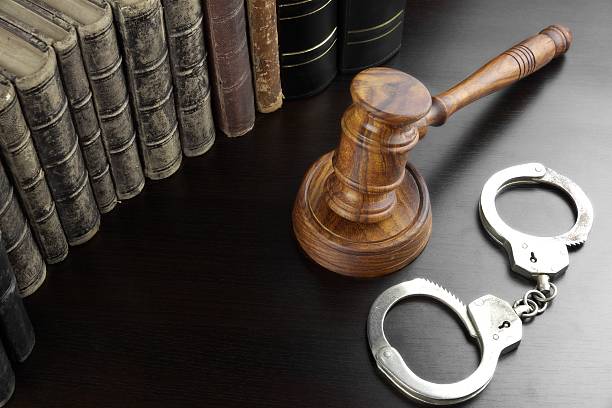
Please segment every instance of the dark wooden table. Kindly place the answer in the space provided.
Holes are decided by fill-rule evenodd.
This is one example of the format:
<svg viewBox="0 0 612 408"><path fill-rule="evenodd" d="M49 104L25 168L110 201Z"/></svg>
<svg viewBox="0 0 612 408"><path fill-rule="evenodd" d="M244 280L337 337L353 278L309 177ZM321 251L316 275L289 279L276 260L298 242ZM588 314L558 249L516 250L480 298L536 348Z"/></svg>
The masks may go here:
<svg viewBox="0 0 612 408"><path fill-rule="evenodd" d="M45 285L26 302L37 332L37 345L29 361L16 368L17 388L9 407L358 407L404 407L413 406L378 374L367 345L365 327L370 302L389 285L417 277L427 277L443 285L468 302L488 292L513 301L533 284L510 273L506 254L486 236L477 217L477 201L484 182L497 170L519 163L539 161L576 181L592 200L596 213L593 231L586 246L570 253L570 270L557 282L561 293L548 312L524 327L522 346L501 360L495 377L483 394L465 405L476 407L612 407L612 184L612 1L555 0L509 1L409 1L403 50L388 64L418 77L434 93L440 92L507 47L556 21L569 25L576 37L569 54L522 82L459 112L443 128L433 129L411 156L429 184L433 207L434 231L428 247L413 264L390 276L373 280L355 280L327 272L304 258L293 238L290 215L294 197L307 166L338 142L340 116L349 103L349 77L339 77L324 93L312 98L287 103L279 113L258 116L254 132L233 141L220 135L213 150L201 158L187 159L178 175L161 182L149 182L144 192L103 217L102 230L90 243L74 249L66 262L50 268ZM478 349L446 309L428 301L408 301L392 310L386 327L390 340L419 375L434 381L456 381L468 375L478 364ZM560 233L573 223L573 210L560 195L546 189L508 191L497 201L503 215L513 225L530 233Z"/></svg>

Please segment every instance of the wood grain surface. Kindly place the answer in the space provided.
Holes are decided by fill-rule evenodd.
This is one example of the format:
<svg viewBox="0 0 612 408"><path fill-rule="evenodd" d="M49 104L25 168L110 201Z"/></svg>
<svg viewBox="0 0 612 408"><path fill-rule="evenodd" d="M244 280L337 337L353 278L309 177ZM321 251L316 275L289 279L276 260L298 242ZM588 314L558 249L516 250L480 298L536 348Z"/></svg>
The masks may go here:
<svg viewBox="0 0 612 408"><path fill-rule="evenodd" d="M562 55L570 48L573 37L570 29L562 25L556 24L547 27L538 33L514 45L488 62L467 78L451 88L433 97L432 107L423 122L432 126L440 126L456 111L481 98L504 88L540 69L554 59Z"/></svg>
<svg viewBox="0 0 612 408"><path fill-rule="evenodd" d="M538 34L521 41L487 63L463 81L433 98L421 82L404 72L387 67L374 67L362 71L355 76L350 85L352 103L342 115L340 140L336 149L320 158L307 172L297 195L292 217L295 235L301 247L310 258L325 268L344 275L359 277L378 277L399 270L414 260L424 249L431 233L431 209L426 185L416 168L407 166L409 154L427 130L427 125L438 126L444 124L450 115L474 101L504 88L529 75L569 49L572 39L571 31L560 25L550 25Z"/></svg>
<svg viewBox="0 0 612 408"><path fill-rule="evenodd" d="M476 206L482 186L492 173L511 165L537 160L578 182L595 207L594 228L585 246L570 253L570 269L558 281L560 296L546 313L524 327L522 345L500 361L495 378L484 392L464 406L513 408L518 406L611 408L612 404L612 309L610 301L612 253L608 234L612 232L611 139L612 86L611 3L607 0L585 2L548 0L493 2L481 0L443 1L408 1L402 51L388 65L414 75L435 95L466 76L489 57L556 21L570 27L575 35L571 51L510 88L462 109L442 128L433 128L412 152L411 160L428 182L433 214L433 232L427 248L415 262L397 273L373 280L360 280L329 273L306 259L292 236L291 209L304 172L319 156L337 146L341 115L350 102L349 85L352 76L340 77L324 93L309 99L291 101L275 113L258 116L254 131L241 139L219 138L212 150L200 158L186 159L180 171L168 180L149 183L142 193L103 217L101 231L87 244L74 249L66 262L50 267L46 282L26 303L37 333L37 345L28 362L16 368L16 391L8 407L204 407L414 407L379 375L368 350L365 329L368 310L375 297L394 283L417 277L433 279L467 302L488 293L513 301L533 284L510 272L507 256L481 229ZM434 381L453 381L466 376L477 365L477 349L448 311L434 303L416 300L394 307L385 326L389 339L417 374ZM500 212L512 225L532 233L560 233L572 224L572 210L560 196L548 190L516 189L503 194L498 201Z"/></svg>
<svg viewBox="0 0 612 408"><path fill-rule="evenodd" d="M342 115L340 141L334 150L322 156L308 171L297 194L292 216L295 236L304 252L321 266L340 274L357 277L376 277L391 273L405 266L420 254L427 244L431 231L431 206L425 182L416 169L408 163L409 154L419 141L419 131L414 122L425 116L431 105L431 95L418 80L403 72L385 67L374 67L361 72L351 82L350 91L353 102Z"/></svg>

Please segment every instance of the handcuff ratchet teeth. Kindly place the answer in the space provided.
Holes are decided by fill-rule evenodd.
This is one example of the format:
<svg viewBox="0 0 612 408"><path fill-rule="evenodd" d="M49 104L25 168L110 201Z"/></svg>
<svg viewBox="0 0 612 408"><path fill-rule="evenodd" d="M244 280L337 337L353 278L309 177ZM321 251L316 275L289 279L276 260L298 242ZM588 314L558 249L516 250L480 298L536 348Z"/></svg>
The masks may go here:
<svg viewBox="0 0 612 408"><path fill-rule="evenodd" d="M395 285L388 289L377 298L371 308L368 323L368 338L371 350L379 368L403 393L415 400L434 405L447 405L461 402L472 398L484 389L492 379L500 355L517 347L522 337L522 322L510 304L503 300L491 295L485 295L470 303L467 307L449 292L438 285L425 279L418 278ZM476 338L481 349L481 360L477 369L468 377L455 383L441 384L426 381L414 373L405 363L398 351L390 345L385 336L383 328L385 316L394 304L406 298L416 296L424 296L440 301L454 311L465 326L471 337Z"/></svg>
<svg viewBox="0 0 612 408"><path fill-rule="evenodd" d="M489 234L507 250L513 270L537 281L537 287L528 291L512 305L505 301L492 295L482 296L466 306L453 295L438 285L425 279L418 278L395 285L385 291L376 299L371 307L368 320L368 339L371 351L381 372L403 393L414 400L433 405L448 405L465 401L477 395L488 385L494 374L500 355L518 347L522 337L522 319L532 318L546 310L549 302L557 295L556 285L548 281L566 270L569 264L568 246L585 243L593 222L593 209L589 200L581 189L569 179L538 163L529 163L508 168L493 175L484 186L480 202L480 214L482 223ZM476 370L466 378L454 383L441 384L426 381L410 370L397 350L390 345L384 334L384 320L389 310L398 302L407 297L425 296L443 303L453 311L464 325L471 337L477 339L481 352L481 360ZM573 199L577 210L577 222L567 233L554 237L541 237L533 236L511 229L499 216L495 207L495 196L506 188L521 183L543 183L559 187Z"/></svg>

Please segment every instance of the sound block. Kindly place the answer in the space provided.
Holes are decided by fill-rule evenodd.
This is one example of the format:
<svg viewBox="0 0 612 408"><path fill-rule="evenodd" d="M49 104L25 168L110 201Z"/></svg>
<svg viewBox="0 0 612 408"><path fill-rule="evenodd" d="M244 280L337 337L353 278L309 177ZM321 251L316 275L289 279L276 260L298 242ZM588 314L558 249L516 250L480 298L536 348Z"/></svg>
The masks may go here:
<svg viewBox="0 0 612 408"><path fill-rule="evenodd" d="M432 224L430 200L425 182L416 169L408 163L404 178L396 190L397 202L390 217L375 223L362 223L350 221L333 212L326 201L325 181L333 170L332 163L334 152L329 152L313 164L305 176L297 196L292 215L295 235L304 252L317 263L336 273L356 277L377 277L397 271L411 262L423 251L430 237Z"/></svg>

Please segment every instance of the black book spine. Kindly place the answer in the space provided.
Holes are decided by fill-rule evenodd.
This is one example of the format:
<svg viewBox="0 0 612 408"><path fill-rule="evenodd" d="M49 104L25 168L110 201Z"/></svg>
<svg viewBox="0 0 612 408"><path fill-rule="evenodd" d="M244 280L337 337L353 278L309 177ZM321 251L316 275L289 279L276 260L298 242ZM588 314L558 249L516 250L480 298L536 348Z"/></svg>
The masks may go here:
<svg viewBox="0 0 612 408"><path fill-rule="evenodd" d="M15 272L21 296L27 296L34 292L43 282L46 276L46 267L27 222L15 197L12 186L5 171L4 166L0 164L0 226L1 240L8 255L9 260Z"/></svg>
<svg viewBox="0 0 612 408"><path fill-rule="evenodd" d="M308 2L293 0L279 0L277 4L279 48L280 52L281 80L283 95L287 98L293 98L309 96L319 92L329 85L337 73L337 0L313 0Z"/></svg>
<svg viewBox="0 0 612 408"><path fill-rule="evenodd" d="M12 368L11 363L0 341L0 407L4 406L10 399L14 391L15 385L15 376Z"/></svg>
<svg viewBox="0 0 612 408"><path fill-rule="evenodd" d="M10 81L0 76L0 146L3 157L9 168L30 222L34 234L47 263L56 263L65 259L68 253L68 244L58 216L55 204L52 197L31 136L14 89Z"/></svg>
<svg viewBox="0 0 612 408"><path fill-rule="evenodd" d="M0 241L0 326L2 334L3 342L9 354L15 361L20 362L25 361L32 351L35 343L35 337L34 330L25 307L22 299L19 295L17 288L16 279L4 247Z"/></svg>
<svg viewBox="0 0 612 408"><path fill-rule="evenodd" d="M401 46L402 34L405 14L406 0L387 0L383 1L367 0L340 0L339 27L340 31L339 64L340 70L345 73L350 73L383 63L397 53Z"/></svg>

